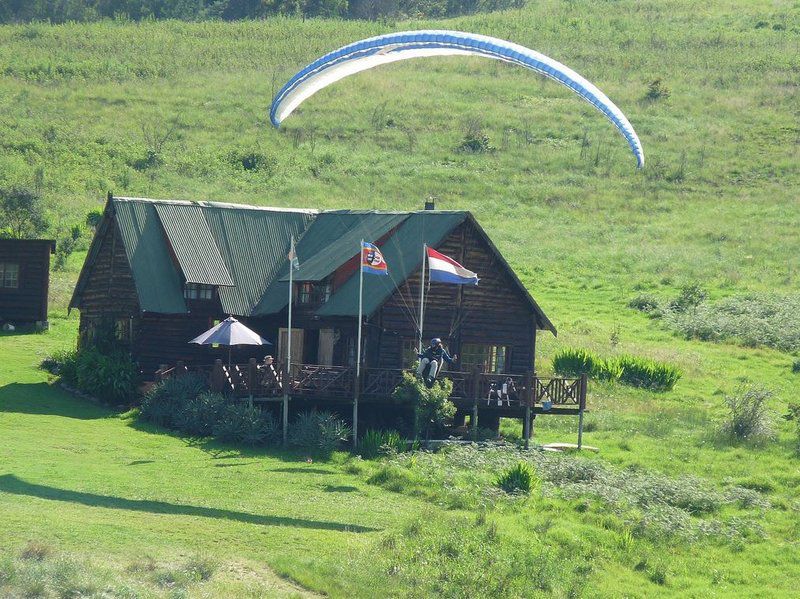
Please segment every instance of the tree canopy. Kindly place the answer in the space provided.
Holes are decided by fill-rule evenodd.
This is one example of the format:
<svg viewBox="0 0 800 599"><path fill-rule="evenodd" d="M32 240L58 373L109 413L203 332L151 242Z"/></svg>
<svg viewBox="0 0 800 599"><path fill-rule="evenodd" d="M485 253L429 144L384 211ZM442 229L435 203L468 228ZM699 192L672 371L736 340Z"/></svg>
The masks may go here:
<svg viewBox="0 0 800 599"><path fill-rule="evenodd" d="M257 19L279 14L312 17L327 17L373 19L398 16L415 17L443 17L505 9L524 5L524 0L6 0L0 3L0 23L22 23L36 21L59 23L70 21L93 21L105 19L119 19L137 21L152 19L206 20L213 19L232 20Z"/></svg>
<svg viewBox="0 0 800 599"><path fill-rule="evenodd" d="M41 196L36 192L30 189L22 187L0 188L0 236L8 236L19 239L37 237L46 231L49 226Z"/></svg>

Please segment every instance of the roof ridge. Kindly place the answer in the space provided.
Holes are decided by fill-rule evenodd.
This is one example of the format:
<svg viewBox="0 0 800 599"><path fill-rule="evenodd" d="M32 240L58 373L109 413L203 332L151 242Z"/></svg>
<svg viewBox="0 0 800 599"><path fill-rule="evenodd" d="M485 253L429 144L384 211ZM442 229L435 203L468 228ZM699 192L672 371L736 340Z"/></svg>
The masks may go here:
<svg viewBox="0 0 800 599"><path fill-rule="evenodd" d="M210 201L164 199L122 196L113 196L112 201L131 202L138 202L150 204L159 204L193 206L216 208L229 208L243 210L253 210L275 212L287 212L303 214L317 214L320 212L314 209L261 206Z"/></svg>

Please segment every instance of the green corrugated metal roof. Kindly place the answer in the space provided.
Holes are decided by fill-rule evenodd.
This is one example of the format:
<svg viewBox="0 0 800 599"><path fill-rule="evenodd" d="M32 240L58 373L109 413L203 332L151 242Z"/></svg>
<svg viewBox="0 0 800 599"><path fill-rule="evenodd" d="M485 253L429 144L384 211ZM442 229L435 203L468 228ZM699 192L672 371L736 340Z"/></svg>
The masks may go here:
<svg viewBox="0 0 800 599"><path fill-rule="evenodd" d="M155 209L186 281L186 282L217 286L233 286L233 281L221 256L201 207L194 205L160 203L155 205Z"/></svg>
<svg viewBox="0 0 800 599"><path fill-rule="evenodd" d="M380 247L388 266L390 276L364 275L363 313L371 316L389 297L395 289L395 284L400 285L421 265L423 245L438 246L450 232L467 218L467 212L427 211L411 213L405 221ZM334 293L334 295L316 311L319 316L358 316L358 300L359 276L353 276Z"/></svg>
<svg viewBox="0 0 800 599"><path fill-rule="evenodd" d="M113 204L119 228L136 285L140 309L145 311L169 314L180 314L188 312L183 297L181 276L169 256L169 252L162 228L152 202L131 201L115 199Z"/></svg>
<svg viewBox="0 0 800 599"><path fill-rule="evenodd" d="M205 215L218 246L234 282L234 287L219 287L219 293L223 309L227 313L244 316L251 314L269 285L288 261L287 256L292 235L298 239L314 217L313 211L258 209L239 207L233 210L231 205L203 204Z"/></svg>
<svg viewBox="0 0 800 599"><path fill-rule="evenodd" d="M210 242L185 240L190 223L197 224L201 217L219 254L219 259L214 258L216 266L206 265L217 269L217 276L224 269L229 275L232 286L219 286L218 290L223 310L233 315L248 316L260 299L266 288L286 261L290 235L299 237L313 218L314 211L264 208L207 202L191 202L126 198L113 198L113 204L136 284L141 310L164 313L187 313L183 295L183 280L170 255L162 222L182 222L183 229L175 233L179 243L187 250L196 242L196 251ZM195 257L192 268L201 269L200 257Z"/></svg>
<svg viewBox="0 0 800 599"><path fill-rule="evenodd" d="M336 211L338 212L323 213L310 228L307 235L331 237L331 241L324 250L311 255L308 260L301 260L302 255L298 249L298 259L301 267L293 274L294 281L319 281L324 279L359 252L360 241L363 239L371 242L379 239L409 217L409 213L365 213ZM340 229L353 220L356 222L343 234ZM288 282L288 273L279 280ZM323 227L329 230L322 232Z"/></svg>

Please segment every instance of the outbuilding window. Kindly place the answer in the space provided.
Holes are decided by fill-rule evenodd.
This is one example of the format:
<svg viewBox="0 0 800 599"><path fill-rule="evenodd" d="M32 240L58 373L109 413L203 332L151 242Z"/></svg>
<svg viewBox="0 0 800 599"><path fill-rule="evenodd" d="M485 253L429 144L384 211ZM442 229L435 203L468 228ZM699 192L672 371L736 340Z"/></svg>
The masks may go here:
<svg viewBox="0 0 800 599"><path fill-rule="evenodd" d="M15 289L19 288L19 264L15 263L0 263L0 287L4 288Z"/></svg>
<svg viewBox="0 0 800 599"><path fill-rule="evenodd" d="M465 342L461 349L461 362L465 370L470 370L476 365L480 366L482 371L495 374L503 373L507 371L507 363L508 351L507 346L497 345L471 344Z"/></svg>
<svg viewBox="0 0 800 599"><path fill-rule="evenodd" d="M328 301L332 292L331 280L317 282L303 282L299 284L298 293L298 303L302 305L308 305L313 306L320 305Z"/></svg>
<svg viewBox="0 0 800 599"><path fill-rule="evenodd" d="M184 290L184 298L192 300L212 300L214 297L214 288L213 286L194 283L186 283Z"/></svg>

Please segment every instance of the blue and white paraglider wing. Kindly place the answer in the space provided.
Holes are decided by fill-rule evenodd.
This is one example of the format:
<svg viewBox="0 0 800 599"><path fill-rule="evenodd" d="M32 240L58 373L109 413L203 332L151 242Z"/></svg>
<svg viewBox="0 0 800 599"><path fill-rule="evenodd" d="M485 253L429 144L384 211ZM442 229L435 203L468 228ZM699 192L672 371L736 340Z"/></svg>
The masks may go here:
<svg viewBox="0 0 800 599"><path fill-rule="evenodd" d="M276 128L304 101L323 88L350 75L385 64L413 58L460 55L487 57L519 65L544 75L569 88L605 115L624 136L636 158L638 168L644 165L644 155L641 143L631 124L618 107L598 88L576 72L557 61L523 46L488 36L453 31L423 30L382 35L350 44L327 54L316 60L294 75L275 96L271 106L270 118Z"/></svg>

